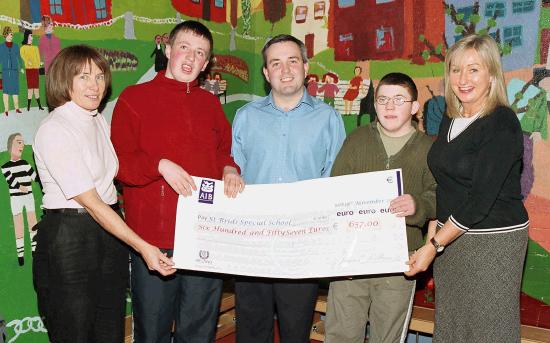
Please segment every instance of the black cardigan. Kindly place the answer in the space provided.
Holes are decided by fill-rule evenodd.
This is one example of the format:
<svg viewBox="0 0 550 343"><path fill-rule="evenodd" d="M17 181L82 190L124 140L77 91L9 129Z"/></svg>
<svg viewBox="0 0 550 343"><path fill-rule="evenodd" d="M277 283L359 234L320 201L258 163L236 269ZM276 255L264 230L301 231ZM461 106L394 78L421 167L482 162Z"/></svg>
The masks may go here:
<svg viewBox="0 0 550 343"><path fill-rule="evenodd" d="M522 201L520 181L523 151L523 135L520 124L514 112L508 107L498 107L491 113L474 121L461 133L449 142L448 136L453 120L446 116L442 120L438 137L428 155L428 164L438 184L437 193L437 217L439 222L443 223L449 219L460 228L471 233L486 233L503 232L526 228L528 224L528 216Z"/></svg>

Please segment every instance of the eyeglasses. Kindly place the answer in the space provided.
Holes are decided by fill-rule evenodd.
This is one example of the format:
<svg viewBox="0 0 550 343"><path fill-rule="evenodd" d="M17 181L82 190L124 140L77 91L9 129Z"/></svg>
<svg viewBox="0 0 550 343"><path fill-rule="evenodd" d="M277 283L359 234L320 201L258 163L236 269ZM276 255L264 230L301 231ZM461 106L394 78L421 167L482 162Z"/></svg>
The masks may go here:
<svg viewBox="0 0 550 343"><path fill-rule="evenodd" d="M376 99L376 102L380 105L387 105L390 99L395 106L400 106L407 102L414 102L414 100L406 100L404 97L398 96L392 98L381 96Z"/></svg>

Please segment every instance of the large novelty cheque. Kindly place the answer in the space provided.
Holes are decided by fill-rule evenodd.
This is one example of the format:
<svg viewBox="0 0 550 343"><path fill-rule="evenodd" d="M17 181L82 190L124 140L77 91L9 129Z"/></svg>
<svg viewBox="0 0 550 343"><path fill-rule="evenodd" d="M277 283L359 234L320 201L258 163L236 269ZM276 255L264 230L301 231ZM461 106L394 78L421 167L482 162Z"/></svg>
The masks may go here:
<svg viewBox="0 0 550 343"><path fill-rule="evenodd" d="M223 181L193 177L199 188L191 197L180 197L178 203L173 261L177 268L220 273L276 278L307 278L403 272L409 268L405 263L408 259L405 219L397 217L389 211L389 201L402 194L403 188L400 169L310 180L283 184L247 185L245 190L234 199L228 198L223 194Z"/></svg>

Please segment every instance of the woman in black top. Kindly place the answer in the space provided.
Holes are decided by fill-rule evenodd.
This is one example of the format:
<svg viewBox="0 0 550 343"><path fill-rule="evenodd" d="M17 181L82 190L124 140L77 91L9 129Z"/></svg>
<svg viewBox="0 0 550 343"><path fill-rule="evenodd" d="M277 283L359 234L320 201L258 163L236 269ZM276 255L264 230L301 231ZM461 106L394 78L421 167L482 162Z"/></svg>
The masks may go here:
<svg viewBox="0 0 550 343"><path fill-rule="evenodd" d="M523 265L527 243L528 216L522 202L520 179L522 165L523 145L522 131L518 119L508 105L498 46L490 36L472 35L462 39L447 51L445 65L445 90L447 114L442 121L438 137L428 156L428 163L437 182L437 208L438 230L430 235L428 242L411 257L409 276L426 270L437 255L434 265L434 276L436 287L436 313L434 342L520 342L519 300Z"/></svg>

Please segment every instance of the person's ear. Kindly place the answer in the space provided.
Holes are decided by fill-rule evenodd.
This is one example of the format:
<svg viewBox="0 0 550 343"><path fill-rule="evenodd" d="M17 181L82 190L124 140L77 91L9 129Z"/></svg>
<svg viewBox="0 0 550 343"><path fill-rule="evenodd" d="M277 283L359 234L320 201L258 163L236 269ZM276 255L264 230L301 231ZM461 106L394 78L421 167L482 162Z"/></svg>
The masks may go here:
<svg viewBox="0 0 550 343"><path fill-rule="evenodd" d="M262 71L263 71L264 76L267 82L270 83L270 80L268 71L266 67L263 67Z"/></svg>
<svg viewBox="0 0 550 343"><path fill-rule="evenodd" d="M413 101L412 104L411 111L411 115L413 115L417 113L419 111L420 107L420 103L417 101Z"/></svg>

